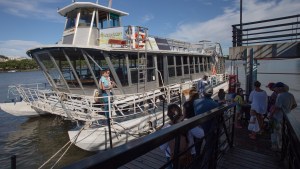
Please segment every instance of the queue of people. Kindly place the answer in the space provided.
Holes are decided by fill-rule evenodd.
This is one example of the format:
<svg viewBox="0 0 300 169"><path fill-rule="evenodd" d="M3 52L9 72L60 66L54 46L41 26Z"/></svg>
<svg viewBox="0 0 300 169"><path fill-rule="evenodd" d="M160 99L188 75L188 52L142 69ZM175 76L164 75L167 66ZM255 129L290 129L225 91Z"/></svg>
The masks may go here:
<svg viewBox="0 0 300 169"><path fill-rule="evenodd" d="M269 83L266 87L272 91L272 95L268 96L266 91L262 90L260 81L254 82L254 89L249 96L249 102L247 103L244 98L243 89L238 87L237 92L234 96L232 101L236 102L236 115L235 128L242 128L241 121L244 115L248 123L249 138L255 140L258 134L262 134L264 131L266 126L264 124L265 119L268 119L271 124L271 134L272 150L280 150L282 146L282 124L283 114L286 114L298 106L293 95L288 92L288 86L281 82L273 83ZM176 123L192 117L204 113L217 107L226 102L224 90L219 90L218 95L219 99L217 102L211 98L213 91L207 82L198 82L197 91L195 88L190 90L189 98L183 105L182 120L177 121ZM196 138L201 140L206 134L205 140L206 155L203 156L203 162L211 155L213 149L212 147L212 137L206 135L210 133L214 125L216 125L216 121L210 120L191 130L187 134L187 139L188 145L193 145ZM172 144L171 142L163 144L165 145L160 148L165 151L171 151L168 156L166 152L166 155L169 161L172 157ZM197 146L190 150L190 153L194 156L199 153ZM171 123L166 125L166 127L176 124L172 121L173 117L170 117L175 113L170 113L169 110L168 115L171 120ZM250 107L249 114L245 115L245 107ZM177 105L176 111L180 112L181 108ZM172 164L170 164L169 168L172 168Z"/></svg>
<svg viewBox="0 0 300 169"><path fill-rule="evenodd" d="M200 93L194 88L190 90L189 94L189 98L183 105L183 113L181 112L181 108L176 104L171 104L168 106L168 110L167 114L170 120L170 123L166 124L163 128L169 127L182 121L190 118L204 113L218 107L220 104L211 98L213 93L213 88L207 85L204 90ZM216 120L212 119L196 127L189 130L186 134L180 141L180 147L186 147L186 145L193 146L190 151L186 152L194 158L200 154L200 150L202 146L198 144L193 143L199 143L202 138L206 135L204 147L206 153L205 153L203 157L203 162L210 158L213 154L213 147L214 145L213 138L216 134L207 134L214 132L212 129L216 124ZM167 161L173 158L174 150L174 140L172 140L160 146L160 149L164 151L166 156ZM182 158L186 159L185 161L179 158L179 168L183 168L187 166L190 161L184 154ZM166 167L168 168L172 168L172 163ZM213 164L206 164L205 168L209 168L209 165ZM179 152L184 151L180 148ZM185 136L188 139L184 139Z"/></svg>

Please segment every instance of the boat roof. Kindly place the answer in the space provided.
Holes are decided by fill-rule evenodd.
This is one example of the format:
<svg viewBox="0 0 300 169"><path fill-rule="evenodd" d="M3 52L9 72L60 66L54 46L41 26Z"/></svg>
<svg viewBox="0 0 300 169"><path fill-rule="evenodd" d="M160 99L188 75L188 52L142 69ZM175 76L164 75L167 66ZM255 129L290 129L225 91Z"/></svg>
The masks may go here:
<svg viewBox="0 0 300 169"><path fill-rule="evenodd" d="M111 13L118 14L120 16L125 16L129 15L128 13L118 10L101 5L95 3L89 2L75 2L67 6L62 8L57 11L60 15L65 16L66 16L67 13L74 10L78 8L94 8L98 9L102 11L111 12Z"/></svg>
<svg viewBox="0 0 300 169"><path fill-rule="evenodd" d="M64 48L68 48L85 49L89 49L100 50L108 52L112 52L129 53L135 53L139 52L142 53L146 51L144 50L135 50L123 48L112 48L108 47L92 46L94 47L78 45L62 44L52 44L54 45L37 46L33 48L27 50L27 55L30 56L30 52L31 53L35 51L40 51L53 49ZM169 50L150 50L146 52L148 53L159 54L170 54L177 55L196 56L210 56L212 55L192 52L175 51Z"/></svg>

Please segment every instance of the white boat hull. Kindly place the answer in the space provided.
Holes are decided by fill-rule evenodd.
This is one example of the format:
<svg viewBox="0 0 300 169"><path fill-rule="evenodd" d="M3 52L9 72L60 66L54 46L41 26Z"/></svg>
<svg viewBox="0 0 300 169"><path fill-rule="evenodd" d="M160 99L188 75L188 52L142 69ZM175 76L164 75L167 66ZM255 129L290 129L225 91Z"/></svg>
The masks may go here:
<svg viewBox="0 0 300 169"><path fill-rule="evenodd" d="M122 122L122 123L112 125L111 129L112 137L112 146L115 147L119 146L139 137L144 136L142 135L148 134L154 131L153 128L158 126L162 126L162 117L163 119L162 111L160 111L155 114L146 115L146 116ZM75 129L68 132L71 142L82 149L89 151L98 151L110 149L109 131L107 126L103 127L96 126L94 127L90 127L82 129ZM150 125L151 122L151 127Z"/></svg>
<svg viewBox="0 0 300 169"><path fill-rule="evenodd" d="M22 101L20 102L2 103L0 103L0 109L5 112L15 116L39 116L41 113L36 112L34 109L32 109L30 104L26 102Z"/></svg>

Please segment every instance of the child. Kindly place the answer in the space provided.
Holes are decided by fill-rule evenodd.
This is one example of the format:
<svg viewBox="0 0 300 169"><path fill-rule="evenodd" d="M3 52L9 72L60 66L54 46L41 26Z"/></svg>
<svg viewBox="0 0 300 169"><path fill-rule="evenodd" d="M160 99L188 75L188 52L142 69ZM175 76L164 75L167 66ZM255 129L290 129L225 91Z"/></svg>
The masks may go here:
<svg viewBox="0 0 300 169"><path fill-rule="evenodd" d="M253 109L252 111L251 109L250 114L251 115L248 127L248 130L251 131L251 135L250 133L249 136L251 139L256 139L256 133L260 131L260 129L257 118L257 116L256 118L257 114Z"/></svg>
<svg viewBox="0 0 300 169"><path fill-rule="evenodd" d="M243 90L242 88L238 88L237 90L237 94L234 99L234 103L235 102L237 103L236 108L236 118L235 127L238 128L242 128L241 123L240 125L240 121L242 116L242 107L245 103L244 104Z"/></svg>

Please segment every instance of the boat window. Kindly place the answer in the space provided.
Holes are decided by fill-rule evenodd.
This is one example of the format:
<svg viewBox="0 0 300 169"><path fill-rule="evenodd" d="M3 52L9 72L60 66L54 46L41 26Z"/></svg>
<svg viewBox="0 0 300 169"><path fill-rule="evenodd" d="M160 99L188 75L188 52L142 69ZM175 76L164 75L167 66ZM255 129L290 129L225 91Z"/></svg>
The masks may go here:
<svg viewBox="0 0 300 169"><path fill-rule="evenodd" d="M190 74L189 73L189 67L188 60L188 56L184 56L183 59L184 73L186 75Z"/></svg>
<svg viewBox="0 0 300 169"><path fill-rule="evenodd" d="M91 9L82 9L81 11L80 20L79 18L79 23L78 27L88 27L92 24L93 24L93 27L96 27L96 23L94 18L94 21L95 22L91 23L93 14L93 10Z"/></svg>
<svg viewBox="0 0 300 169"><path fill-rule="evenodd" d="M100 11L98 11L99 24L98 27L99 29L103 29L108 28L108 24L107 17L108 14L104 12Z"/></svg>
<svg viewBox="0 0 300 169"><path fill-rule="evenodd" d="M208 66L208 70L211 70L211 58L208 58L207 61L208 61L207 66Z"/></svg>
<svg viewBox="0 0 300 169"><path fill-rule="evenodd" d="M204 71L207 71L207 64L208 60L206 56L204 59Z"/></svg>
<svg viewBox="0 0 300 169"><path fill-rule="evenodd" d="M119 27L120 26L120 22L119 15L111 13L110 14L110 27Z"/></svg>
<svg viewBox="0 0 300 169"><path fill-rule="evenodd" d="M199 63L200 65L199 60L199 56L195 56L195 73L199 73Z"/></svg>
<svg viewBox="0 0 300 169"><path fill-rule="evenodd" d="M116 56L111 56L110 58L116 73L123 87L124 86L128 86L128 73L127 69L126 60L124 55L114 55Z"/></svg>
<svg viewBox="0 0 300 169"><path fill-rule="evenodd" d="M45 71L46 71L45 73L49 74L52 79L55 83L58 88L62 89L66 89L67 87L64 81L63 77L61 77L60 73L55 64L59 63L58 62L57 60L56 63L52 62L52 61L49 54L47 53L42 53L44 54L39 54L38 57L41 62L41 64L43 64L46 69ZM55 57L54 58L56 61Z"/></svg>
<svg viewBox="0 0 300 169"><path fill-rule="evenodd" d="M169 56L167 57L168 59L168 65L174 65L174 56Z"/></svg>
<svg viewBox="0 0 300 169"><path fill-rule="evenodd" d="M190 56L189 59L190 70L190 74L194 74L194 57L192 56Z"/></svg>
<svg viewBox="0 0 300 169"><path fill-rule="evenodd" d="M167 56L168 61L168 65L169 77L173 77L176 76L175 71L175 65L174 61L175 57L173 56Z"/></svg>
<svg viewBox="0 0 300 169"><path fill-rule="evenodd" d="M132 83L136 83L138 82L138 78L137 63L137 56L135 55L130 55L128 56L129 60L129 65L131 76L131 81Z"/></svg>
<svg viewBox="0 0 300 169"><path fill-rule="evenodd" d="M200 71L203 72L204 70L204 66L203 61L204 57L201 57L199 58L200 62Z"/></svg>
<svg viewBox="0 0 300 169"><path fill-rule="evenodd" d="M73 11L67 14L67 21L66 25L65 30L72 28L74 28L76 23L77 14L76 11Z"/></svg>
<svg viewBox="0 0 300 169"><path fill-rule="evenodd" d="M153 55L147 55L147 82L155 81L156 80L155 73L154 59Z"/></svg>
<svg viewBox="0 0 300 169"><path fill-rule="evenodd" d="M173 67L169 67L168 69L169 73L169 77L174 77L175 75L175 67L171 66Z"/></svg>
<svg viewBox="0 0 300 169"><path fill-rule="evenodd" d="M175 56L176 60L176 75L178 76L182 76L182 63L181 56Z"/></svg>
<svg viewBox="0 0 300 169"><path fill-rule="evenodd" d="M188 64L187 58L188 59L185 55L185 57L183 57L183 62L184 66L186 64Z"/></svg>

